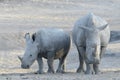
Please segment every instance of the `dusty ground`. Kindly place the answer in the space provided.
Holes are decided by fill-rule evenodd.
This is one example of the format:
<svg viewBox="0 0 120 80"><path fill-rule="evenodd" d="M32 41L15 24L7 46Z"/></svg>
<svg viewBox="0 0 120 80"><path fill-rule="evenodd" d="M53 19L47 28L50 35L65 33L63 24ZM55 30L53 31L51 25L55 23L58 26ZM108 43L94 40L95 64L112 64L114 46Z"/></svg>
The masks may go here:
<svg viewBox="0 0 120 80"><path fill-rule="evenodd" d="M66 0L50 0L20 0L22 1L16 0L0 0L0 80L120 80L120 30L120 1L118 0ZM74 45L72 46L68 56L67 55L66 68L66 72L68 73L62 74L47 74L47 73L40 75L34 74L35 70L36 72L38 68L36 61L29 70L25 70L20 68L20 63L18 59L17 58L18 55L23 55L24 51L24 38L23 38L25 33L28 32L32 33L43 27L61 28L65 30L70 33L72 29L73 25L76 20L82 16L88 14L86 13L92 12L100 16L106 20L107 20L110 25L111 30L115 32L112 32L111 42L112 41L109 45L105 55L103 57L100 66L102 73L98 75L87 75L76 73L75 72L78 67L79 62L78 61L78 54L76 49ZM45 59L44 61L45 64L44 67L45 72L47 69L47 64ZM55 61L55 70L57 67L58 61Z"/></svg>

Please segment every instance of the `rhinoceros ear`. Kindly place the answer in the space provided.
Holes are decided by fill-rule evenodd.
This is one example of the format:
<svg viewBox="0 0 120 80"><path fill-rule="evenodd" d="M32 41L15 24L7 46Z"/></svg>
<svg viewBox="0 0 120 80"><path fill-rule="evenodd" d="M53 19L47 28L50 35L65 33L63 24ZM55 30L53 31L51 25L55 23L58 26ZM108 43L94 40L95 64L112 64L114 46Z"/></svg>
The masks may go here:
<svg viewBox="0 0 120 80"><path fill-rule="evenodd" d="M103 30L109 25L107 24L104 25L99 27L98 26L98 30L102 31Z"/></svg>
<svg viewBox="0 0 120 80"><path fill-rule="evenodd" d="M27 40L31 39L30 38L30 34L28 33L26 33L24 38Z"/></svg>
<svg viewBox="0 0 120 80"><path fill-rule="evenodd" d="M24 38L26 39L26 42L31 42L32 44L33 40L31 38L29 33L26 33Z"/></svg>
<svg viewBox="0 0 120 80"><path fill-rule="evenodd" d="M93 30L85 26L80 26L78 27L84 30L92 31Z"/></svg>
<svg viewBox="0 0 120 80"><path fill-rule="evenodd" d="M32 34L32 40L35 41L36 35L36 33Z"/></svg>
<svg viewBox="0 0 120 80"><path fill-rule="evenodd" d="M19 56L18 55L18 59L22 62L22 58Z"/></svg>

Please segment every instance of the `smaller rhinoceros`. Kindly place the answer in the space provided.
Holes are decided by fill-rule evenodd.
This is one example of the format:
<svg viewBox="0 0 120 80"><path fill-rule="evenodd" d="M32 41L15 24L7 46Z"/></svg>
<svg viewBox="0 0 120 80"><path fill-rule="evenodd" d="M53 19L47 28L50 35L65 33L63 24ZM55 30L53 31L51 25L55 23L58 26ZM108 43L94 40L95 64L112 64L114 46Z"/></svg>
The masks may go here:
<svg viewBox="0 0 120 80"><path fill-rule="evenodd" d="M92 13L91 13L87 15L77 21L74 26L72 36L73 36L73 40L76 46L79 53L79 63L80 61L79 68L78 67L77 72L79 72L83 71L83 64L85 61L86 65L86 71L85 73L87 74L95 72L95 74L98 74L99 72L99 66L102 53L103 54L104 54L106 49L109 42L110 36L110 30L108 24L105 20L100 17L95 15ZM92 69L93 67L94 71Z"/></svg>
<svg viewBox="0 0 120 80"><path fill-rule="evenodd" d="M22 64L21 65L22 68L27 69L32 65L35 60L37 60L39 66L39 70L36 72L40 74L43 73L44 73L43 68L43 62L42 57L46 58L47 59L48 67L48 73L54 73L53 63L54 59L59 59L59 64L58 68L56 72L59 73L63 73L64 71L64 67L63 69L65 59L67 55L70 48L70 42L71 44L70 37L70 36L61 29L53 29L47 28L49 29L44 28L40 30L32 35L32 36L31 38L29 33L28 32L25 36L26 42L26 47L24 55L21 59L21 57L18 57L20 60Z"/></svg>

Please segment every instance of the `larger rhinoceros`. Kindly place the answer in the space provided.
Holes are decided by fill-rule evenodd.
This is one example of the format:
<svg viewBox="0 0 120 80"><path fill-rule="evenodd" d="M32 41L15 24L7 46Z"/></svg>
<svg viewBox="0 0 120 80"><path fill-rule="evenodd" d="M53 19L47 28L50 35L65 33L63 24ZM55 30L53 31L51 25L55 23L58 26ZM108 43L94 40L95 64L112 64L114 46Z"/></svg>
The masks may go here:
<svg viewBox="0 0 120 80"><path fill-rule="evenodd" d="M78 67L77 72L85 71L83 70L84 66L83 68L84 61L86 64L86 71L85 73L87 74L95 72L96 75L99 71L99 67L101 56L104 52L105 53L106 48L109 42L110 36L110 30L107 22L103 19L98 16L94 15L93 13L89 13L89 14L83 17L77 21L76 22L74 26L72 34L73 38L73 40L76 46L79 53L79 62L80 60L79 69Z"/></svg>
<svg viewBox="0 0 120 80"><path fill-rule="evenodd" d="M28 32L25 36L26 42L26 47L25 52L22 58L21 57L17 57L20 59L21 63L21 67L26 69L30 67L33 63L36 59L37 60L39 67L39 69L37 73L41 74L42 72L43 74L43 62L42 57L43 57L47 59L48 67L49 68L48 71L50 73L54 73L53 64L54 59L59 59L59 65L57 71L59 73L65 72L64 71L63 67L64 63L64 62L70 48L70 42L71 44L70 37L70 36L61 29L53 29L47 28L49 29L43 28L45 29L42 29L32 35L32 38Z"/></svg>

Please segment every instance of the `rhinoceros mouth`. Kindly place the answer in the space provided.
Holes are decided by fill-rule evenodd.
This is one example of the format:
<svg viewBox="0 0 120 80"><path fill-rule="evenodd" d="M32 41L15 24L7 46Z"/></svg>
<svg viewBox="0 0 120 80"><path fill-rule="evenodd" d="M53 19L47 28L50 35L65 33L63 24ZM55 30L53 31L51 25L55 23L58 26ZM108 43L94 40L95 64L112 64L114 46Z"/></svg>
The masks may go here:
<svg viewBox="0 0 120 80"><path fill-rule="evenodd" d="M29 69L31 67L28 65L21 65L21 68L25 69Z"/></svg>

